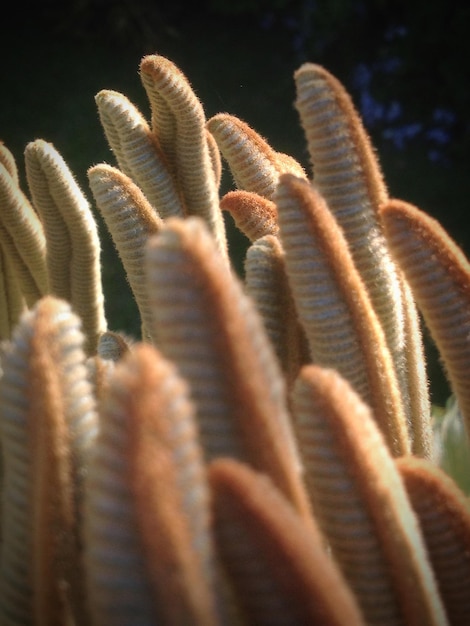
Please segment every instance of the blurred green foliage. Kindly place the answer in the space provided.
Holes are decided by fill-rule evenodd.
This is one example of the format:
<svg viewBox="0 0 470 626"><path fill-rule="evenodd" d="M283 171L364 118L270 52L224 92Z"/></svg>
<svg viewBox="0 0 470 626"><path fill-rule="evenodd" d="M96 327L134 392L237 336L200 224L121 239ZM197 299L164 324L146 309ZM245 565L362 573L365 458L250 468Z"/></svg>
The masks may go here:
<svg viewBox="0 0 470 626"><path fill-rule="evenodd" d="M444 471L455 480L465 493L470 494L470 446L461 412L454 396L451 395L443 408L434 407L433 417L434 421L435 447L435 460Z"/></svg>

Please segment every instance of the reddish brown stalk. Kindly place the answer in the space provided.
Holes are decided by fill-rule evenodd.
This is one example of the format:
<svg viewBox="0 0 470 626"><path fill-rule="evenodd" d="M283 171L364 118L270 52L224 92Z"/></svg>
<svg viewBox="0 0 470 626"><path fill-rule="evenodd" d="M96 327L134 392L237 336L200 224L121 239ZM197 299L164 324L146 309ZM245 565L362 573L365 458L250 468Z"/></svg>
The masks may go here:
<svg viewBox="0 0 470 626"><path fill-rule="evenodd" d="M174 368L151 345L139 343L117 364L108 381L108 387L101 404L100 430L88 473L86 505L84 519L85 554L90 602L94 623L100 625L116 621L177 624L213 625L217 623L215 602L214 559L209 531L209 505L205 471L193 411L187 387Z"/></svg>
<svg viewBox="0 0 470 626"><path fill-rule="evenodd" d="M335 556L357 597L368 624L404 623L417 626L446 624L444 611L419 527L398 471L368 408L346 382L333 370L327 370L311 365L303 368L293 394L294 422L300 447L313 508Z"/></svg>
<svg viewBox="0 0 470 626"><path fill-rule="evenodd" d="M215 531L222 558L247 623L267 626L278 623L312 626L348 626L364 624L358 605L340 572L325 550L323 539L315 526L306 526L289 503L266 476L253 471L247 466L232 460L222 459L211 463L209 476L213 494L213 506L215 518Z"/></svg>
<svg viewBox="0 0 470 626"><path fill-rule="evenodd" d="M395 461L402 476L414 510L419 520L431 563L435 573L440 593L451 625L459 626L470 623L470 501L443 471L426 461L412 457L404 457Z"/></svg>
<svg viewBox="0 0 470 626"><path fill-rule="evenodd" d="M309 342L313 361L323 366L336 369L348 380L365 402L369 404L393 454L398 455L409 452L408 434L402 399L394 366L381 325L373 308L364 284L356 268L343 233L318 191L308 182L290 175L283 175L276 196L281 237L285 253L287 273L300 319Z"/></svg>
<svg viewBox="0 0 470 626"><path fill-rule="evenodd" d="M466 424L467 433L470 437L470 387L468 383L468 373L470 369L470 265L464 254L437 221L410 204L397 200L392 200L383 206L380 214L389 245L410 285L415 299L440 353L451 385L455 393Z"/></svg>
<svg viewBox="0 0 470 626"><path fill-rule="evenodd" d="M229 212L232 216L236 225L248 238L252 242L261 237L268 235L278 235L279 229L277 222L277 211L275 203L256 193L243 190L239 190L229 192L223 196L220 202L220 208Z"/></svg>
<svg viewBox="0 0 470 626"><path fill-rule="evenodd" d="M297 455L286 405L285 386L277 361L262 324L262 320L237 279L224 264L211 236L200 219L193 218L184 220L168 220L148 248L147 268L148 282L155 317L154 330L157 345L167 357L175 363L189 383L197 408L201 438L208 460L222 455L247 460L261 470L267 472L292 502L307 514L304 488L301 482Z"/></svg>
<svg viewBox="0 0 470 626"><path fill-rule="evenodd" d="M121 381L127 387L128 435L128 467L130 484L150 580L159 602L160 611L168 625L190 624L208 626L217 624L214 590L214 557L209 536L209 502L202 453L197 440L197 432L191 406L186 399L186 388L169 365L165 364L151 346L137 345L126 360L127 375Z"/></svg>

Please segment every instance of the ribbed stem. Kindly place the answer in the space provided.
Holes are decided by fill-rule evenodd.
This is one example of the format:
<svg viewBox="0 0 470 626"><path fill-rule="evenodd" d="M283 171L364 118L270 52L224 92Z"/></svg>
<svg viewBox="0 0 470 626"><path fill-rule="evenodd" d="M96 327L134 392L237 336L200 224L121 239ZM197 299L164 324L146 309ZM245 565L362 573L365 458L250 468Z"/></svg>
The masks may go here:
<svg viewBox="0 0 470 626"><path fill-rule="evenodd" d="M0 162L4 167L10 176L12 180L15 185L19 186L19 180L18 169L16 164L16 160L11 152L5 145L1 140L0 142Z"/></svg>
<svg viewBox="0 0 470 626"><path fill-rule="evenodd" d="M302 511L305 495L300 480L298 461L287 411L284 384L276 359L258 314L236 278L224 264L211 236L199 218L168 221L157 236L149 243L147 263L148 285L155 317L154 327L157 345L167 357L175 363L189 384L196 404L202 443L208 460L220 456L228 456L246 460L271 475L273 480Z"/></svg>
<svg viewBox="0 0 470 626"><path fill-rule="evenodd" d="M104 311L104 299L101 281L100 245L96 223L88 202L78 186L69 169L61 156L52 145L42 140L37 140L28 144L25 151L26 174L34 205L42 220L47 242L47 263L50 292L54 295L69 301L81 319L87 340L86 350L90 355L95 352L99 335L106 329L106 321Z"/></svg>
<svg viewBox="0 0 470 626"><path fill-rule="evenodd" d="M146 121L134 105L123 95L118 92L107 90L101 90L96 97L96 101L101 122L108 142L116 157L120 169L140 187L150 203L162 218L184 214L184 209L181 197L174 180L169 170L167 161L156 141Z"/></svg>
<svg viewBox="0 0 470 626"><path fill-rule="evenodd" d="M298 321L296 309L286 274L284 253L278 239L270 234L258 240L248 248L245 263L245 283L248 294L252 297L263 320L264 326L277 355L289 387L296 378L301 365L309 360L308 346L303 330Z"/></svg>
<svg viewBox="0 0 470 626"><path fill-rule="evenodd" d="M378 206L387 199L387 192L377 158L365 129L349 95L339 81L323 68L314 64L306 63L300 67L294 75L297 89L296 105L306 137L314 172L314 182L343 229L356 266L363 280L376 313L381 324L392 356L406 412L410 420L409 399L409 385L404 352L407 340L404 324L404 305L400 280L386 244L377 216Z"/></svg>
<svg viewBox="0 0 470 626"><path fill-rule="evenodd" d="M220 113L211 118L207 123L207 127L215 139L223 156L228 163L237 187L241 189L255 193L266 198L271 199L275 191L280 175L288 172L301 177L306 175L301 166L291 157L277 152L254 130L246 123L235 116L224 113Z"/></svg>
<svg viewBox="0 0 470 626"><path fill-rule="evenodd" d="M405 305L405 331L407 338L405 353L409 384L410 424L410 433L412 449L412 453L423 458L432 459L434 454L433 447L433 437L430 399L428 385L428 378L426 370L426 361L420 320L417 308L408 282L403 277L402 282L402 288Z"/></svg>
<svg viewBox="0 0 470 626"><path fill-rule="evenodd" d="M389 245L410 285L415 299L440 353L451 385L456 395L466 423L467 433L470 438L470 387L468 383L468 373L470 369L470 269L468 261L462 252L437 221L410 204L395 200L384 205L381 211L381 217Z"/></svg>
<svg viewBox="0 0 470 626"><path fill-rule="evenodd" d="M25 306L25 302L12 265L11 259L4 252L0 245L0 292L3 296L0 301L0 341L10 338L12 332L19 320L21 314L24 310Z"/></svg>
<svg viewBox="0 0 470 626"><path fill-rule="evenodd" d="M141 78L153 108L158 107L164 102L163 108L169 113L165 117L166 121L174 119L171 142L173 146L177 185L183 195L187 214L202 217L213 235L220 253L225 260L228 256L224 222L219 208L218 187L217 177L214 173L213 158L213 146L209 147L205 126L206 120L202 105L182 72L169 59L156 55L148 55L142 59L140 67Z"/></svg>
<svg viewBox="0 0 470 626"><path fill-rule="evenodd" d="M460 491L456 485L443 471L424 460L411 457L405 457L396 461L414 510L419 520L430 561L433 567L442 599L451 625L459 626L470 622L470 505L467 497Z"/></svg>
<svg viewBox="0 0 470 626"><path fill-rule="evenodd" d="M447 623L422 536L399 474L369 409L337 372L307 365L302 371L293 395L294 421L313 509L327 538L333 553L357 597L368 624L401 624L421 626Z"/></svg>
<svg viewBox="0 0 470 626"><path fill-rule="evenodd" d="M0 215L0 244L4 252L8 256L20 288L28 306L33 306L37 300L48 291L48 281L46 263L46 244L42 225L34 209L4 166L0 162L0 204L2 208Z"/></svg>
<svg viewBox="0 0 470 626"><path fill-rule="evenodd" d="M36 308L24 315L5 352L2 364L4 371L0 385L1 425L4 461L3 536L1 559L1 598L2 624L31 623L48 625L65 623L67 611L71 611L76 624L87 624L86 603L84 596L82 567L79 557L80 536L79 521L82 497L82 479L95 433L96 423L95 409L87 374L79 321L66 303L49 296L39 301Z"/></svg>
<svg viewBox="0 0 470 626"><path fill-rule="evenodd" d="M85 558L93 624L197 624L201 626L216 624L216 609L213 585L214 559L209 532L208 492L192 407L185 384L172 366L149 345L139 344L114 368L102 405L100 430L87 478L85 517Z"/></svg>
<svg viewBox="0 0 470 626"><path fill-rule="evenodd" d="M392 360L381 326L373 309L363 282L356 269L343 233L323 199L310 183L289 175L283 175L276 196L281 237L285 252L287 273L300 319L309 342L313 361L323 366L336 369L353 387L363 400L369 404L393 454L398 455L407 453L410 446L402 400Z"/></svg>
<svg viewBox="0 0 470 626"><path fill-rule="evenodd" d="M213 505L215 520L215 532L222 559L247 623L268 626L285 624L335 626L364 625L358 605L339 570L326 552L322 538L315 525L306 526L288 502L266 476L253 471L247 466L231 460L221 459L211 463L209 476L213 494Z"/></svg>
<svg viewBox="0 0 470 626"><path fill-rule="evenodd" d="M163 223L141 191L133 181L117 169L105 164L101 164L88 169L89 184L98 208L105 221L121 260L140 313L145 334L150 335L153 322L153 316L147 288L144 266L145 246L150 237L158 231Z"/></svg>

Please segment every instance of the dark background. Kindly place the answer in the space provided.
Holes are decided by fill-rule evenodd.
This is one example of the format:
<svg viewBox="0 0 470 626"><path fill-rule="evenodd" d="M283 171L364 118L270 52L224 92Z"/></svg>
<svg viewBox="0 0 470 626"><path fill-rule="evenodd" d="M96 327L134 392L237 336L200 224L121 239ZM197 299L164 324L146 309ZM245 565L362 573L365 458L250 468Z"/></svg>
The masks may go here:
<svg viewBox="0 0 470 626"><path fill-rule="evenodd" d="M468 85L470 62L470 6L463 2L432 0L365 0L227 1L183 2L84 0L72 2L57 1L15 4L0 23L0 138L14 154L22 172L22 153L27 142L40 137L53 143L68 163L89 199L85 170L94 163L113 160L98 120L93 96L103 87L124 92L147 116L148 107L138 74L139 58L148 53L164 54L178 64L203 102L208 117L220 111L235 113L266 137L275 149L289 153L308 166L305 143L294 106L293 73L305 60L323 64L343 82L352 95L376 146L391 195L410 201L439 219L457 243L470 252L469 203L470 91ZM100 221L107 313L111 328L139 334L138 317L110 239ZM443 403L448 392L431 345L429 349L430 369L434 402ZM240 272L245 240L231 231L231 248ZM228 188L231 179L227 173L223 184Z"/></svg>

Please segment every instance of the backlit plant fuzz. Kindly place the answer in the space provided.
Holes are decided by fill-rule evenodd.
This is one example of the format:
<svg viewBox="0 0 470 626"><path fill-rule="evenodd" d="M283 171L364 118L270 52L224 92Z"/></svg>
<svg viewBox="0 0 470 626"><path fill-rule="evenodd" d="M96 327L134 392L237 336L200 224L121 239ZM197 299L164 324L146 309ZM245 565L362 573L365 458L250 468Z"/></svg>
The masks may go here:
<svg viewBox="0 0 470 626"><path fill-rule="evenodd" d="M99 119L117 163L95 164L87 170L91 195L116 247L137 306L143 335L135 338L109 326L102 313L99 243L89 206L56 148L39 139L25 149L31 200L20 190L17 165L8 149L0 143L0 427L3 473L1 488L0 612L2 625L129 626L159 624L175 626L251 626L255 624L458 626L468 623L469 547L469 499L434 463L448 463L452 447L433 458L433 450L452 439L432 423L417 302L442 354L453 391L468 422L469 262L434 220L402 202L390 201L368 137L345 89L322 67L306 64L296 73L297 105L314 171L313 182L295 160L276 151L248 125L227 112L206 120L203 107L181 70L166 58L152 54L141 60L140 76L151 107L149 121L123 94L103 88L96 97ZM222 211L229 211L248 240L243 280L230 265ZM219 198L222 162L227 161L236 187ZM461 413L453 401L447 404L445 422Z"/></svg>
<svg viewBox="0 0 470 626"><path fill-rule="evenodd" d="M208 460L223 455L239 458L270 474L274 481L301 510L306 506L297 466L297 457L286 406L284 383L271 346L263 331L262 322L252 303L243 292L238 279L226 268L210 234L199 218L189 218L184 221L170 219L149 245L147 267L150 293L155 314L154 325L156 342L166 357L177 364L181 372L189 381L200 419L201 437Z"/></svg>
<svg viewBox="0 0 470 626"><path fill-rule="evenodd" d="M154 348L141 344L127 354L111 376L109 390L103 403L101 430L92 460L88 494L86 532L87 546L86 559L89 569L89 588L96 607L94 617L97 624L113 622L117 615L128 610L129 623L138 617L126 596L133 593L142 610L141 619L163 620L167 624L187 623L205 625L216 624L215 579L215 564L209 529L209 495L193 409L186 384ZM114 587L110 587L106 574L120 545L126 546L133 565L133 575L129 576L129 561L114 570ZM125 510L131 514L124 516L118 512ZM127 592L119 599L123 589Z"/></svg>
<svg viewBox="0 0 470 626"><path fill-rule="evenodd" d="M468 367L470 363L470 265L463 253L447 234L438 222L415 207L407 203L399 201L391 201L383 206L380 214L388 241L392 251L404 272L438 348L466 423L467 433L470 437L470 388L468 384Z"/></svg>
<svg viewBox="0 0 470 626"><path fill-rule="evenodd" d="M43 227L31 203L19 187L16 178L11 176L8 170L0 163L0 204L2 209L0 215L0 243L3 253L7 258L18 285L28 306L32 306L48 289L48 280L46 266L46 245Z"/></svg>
<svg viewBox="0 0 470 626"><path fill-rule="evenodd" d="M337 79L322 67L307 62L295 74L297 93L296 105L306 137L313 168L315 184L343 229L355 263L366 287L375 310L383 328L388 345L392 355L408 419L412 421L408 370L414 365L406 361L406 347L405 306L413 306L411 302L403 299L401 282L387 247L377 216L379 206L387 199L387 192L379 165L368 136L349 95ZM418 395L424 403L414 408L421 412L430 408L426 404L426 387ZM420 337L412 339L418 349Z"/></svg>
<svg viewBox="0 0 470 626"><path fill-rule="evenodd" d="M88 176L90 187L97 205L104 219L124 267L138 307L142 322L144 336L148 336L152 327L152 314L144 271L144 257L146 243L153 234L157 233L163 222L159 214L151 205L139 187L127 176L118 169L102 163L89 169Z"/></svg>
<svg viewBox="0 0 470 626"><path fill-rule="evenodd" d="M184 209L181 198L176 185L168 169L165 157L160 148L145 119L130 101L120 93L108 90L103 90L95 97L102 124L109 144L123 173L133 178L145 194L148 200L162 217L168 217L172 215L184 215Z"/></svg>
<svg viewBox="0 0 470 626"><path fill-rule="evenodd" d="M402 400L399 390L392 359L382 330L363 283L355 267L342 231L322 198L308 182L290 175L283 175L276 196L282 242L286 253L286 268L301 322L305 330L313 359L322 366L337 369L352 385L363 399L370 404L391 449L395 455L407 454L410 448Z"/></svg>
<svg viewBox="0 0 470 626"><path fill-rule="evenodd" d="M58 297L69 301L81 318L88 345L86 347L88 354L95 353L99 335L107 329L104 311L104 300L101 282L100 247L96 223L87 200L81 191L63 159L53 146L41 140L37 140L28 144L25 151L25 161L27 178L34 205L40 216L44 227L47 244L46 258L50 292Z"/></svg>
<svg viewBox="0 0 470 626"><path fill-rule="evenodd" d="M348 384L334 371L307 365L301 372L294 391L293 402L294 417L312 503L334 554L357 595L368 624L380 624L399 619L410 625L445 623L444 612L416 519L397 470L367 406L362 403ZM408 593L412 585L413 594Z"/></svg>
<svg viewBox="0 0 470 626"><path fill-rule="evenodd" d="M24 316L5 352L2 364L5 372L0 382L1 422L4 469L0 603L2 620L21 619L24 623L63 624L69 607L77 624L81 624L86 616L80 550L79 512L83 495L83 472L95 431L95 406L87 376L80 321L71 311L67 303L47 296Z"/></svg>
<svg viewBox="0 0 470 626"><path fill-rule="evenodd" d="M328 556L320 533L316 527L306 527L289 503L274 486L266 475L259 473L236 461L225 459L214 461L209 468L209 477L213 492L213 506L215 517L215 530L223 561L235 588L235 592L249 623L269 624L276 623L332 626L346 623L359 626L363 624L361 612L336 565ZM335 589L334 599L330 589Z"/></svg>
<svg viewBox="0 0 470 626"><path fill-rule="evenodd" d="M238 229L245 234L251 242L265 235L278 235L277 210L275 203L268 199L256 193L243 190L229 191L220 201L220 208L229 212L232 216Z"/></svg>
<svg viewBox="0 0 470 626"><path fill-rule="evenodd" d="M238 188L255 193L266 198L271 199L275 191L280 174L289 172L301 176L305 175L303 169L295 160L288 156L274 151L269 144L244 122L236 117L228 114L218 114L210 119L207 125L209 130L215 138L223 157L227 160Z"/></svg>
<svg viewBox="0 0 470 626"><path fill-rule="evenodd" d="M422 529L430 560L436 574L438 586L451 624L466 624L470 619L470 598L468 592L470 581L470 508L467 499L443 471L423 459L404 457L396 462Z"/></svg>
<svg viewBox="0 0 470 626"><path fill-rule="evenodd" d="M203 108L186 78L172 62L162 56L150 55L142 60L140 67L142 81L150 100L153 118L153 130L158 142L160 129L163 135L160 139L160 144L165 153L165 146L170 146L167 159L172 166L178 187L182 192L187 214L200 216L205 220L215 239L218 249L225 258L227 253L224 222L219 210L217 164L213 163L214 152L212 142L208 140L205 125L206 121ZM161 120L161 110L165 110L162 124ZM164 140L169 134L171 138L168 142Z"/></svg>

